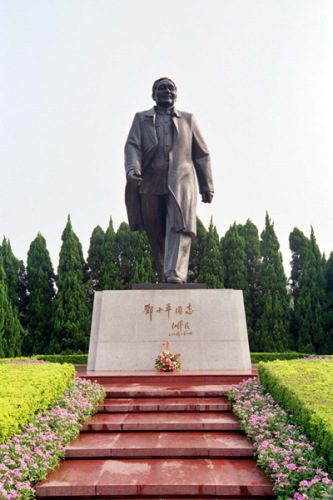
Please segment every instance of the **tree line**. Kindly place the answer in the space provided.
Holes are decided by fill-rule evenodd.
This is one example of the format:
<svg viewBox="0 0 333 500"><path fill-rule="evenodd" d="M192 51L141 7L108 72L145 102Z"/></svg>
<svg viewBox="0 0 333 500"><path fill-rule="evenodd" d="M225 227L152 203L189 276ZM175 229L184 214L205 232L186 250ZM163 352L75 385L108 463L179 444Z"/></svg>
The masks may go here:
<svg viewBox="0 0 333 500"><path fill-rule="evenodd" d="M4 237L0 249L0 358L34 354L83 353L88 349L94 291L106 290L129 289L133 283L157 283L151 248L145 233L131 232L127 223L122 222L116 232L111 218L105 233L99 225L92 232L87 260L83 256L82 247L69 216L63 233L58 268L55 274L44 237L39 233L29 248L26 265L14 256L9 240ZM234 223L220 240L212 219L208 229L197 218L197 238L193 241L191 250L188 281L206 283L208 288L230 288L243 290L250 346L251 352L281 352L291 350L308 353L333 354L333 251L328 259L320 252L312 227L309 238L296 227L290 234L289 241L291 253L291 273L288 280L285 274L278 239L274 230L274 224L266 213L265 228L260 236L257 228L250 219L243 225Z"/></svg>

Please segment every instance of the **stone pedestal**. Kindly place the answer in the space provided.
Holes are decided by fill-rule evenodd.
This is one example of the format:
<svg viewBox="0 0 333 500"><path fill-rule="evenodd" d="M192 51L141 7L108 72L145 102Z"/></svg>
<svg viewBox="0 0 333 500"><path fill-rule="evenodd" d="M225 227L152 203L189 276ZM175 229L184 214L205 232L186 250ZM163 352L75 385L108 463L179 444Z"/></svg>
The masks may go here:
<svg viewBox="0 0 333 500"><path fill-rule="evenodd" d="M162 342L169 341L169 352L181 354L182 366L183 370L202 370L251 369L251 364L242 291L237 290L185 289L174 287L162 289L115 291L103 291L95 294L87 370L154 370L155 360L160 351L164 348Z"/></svg>

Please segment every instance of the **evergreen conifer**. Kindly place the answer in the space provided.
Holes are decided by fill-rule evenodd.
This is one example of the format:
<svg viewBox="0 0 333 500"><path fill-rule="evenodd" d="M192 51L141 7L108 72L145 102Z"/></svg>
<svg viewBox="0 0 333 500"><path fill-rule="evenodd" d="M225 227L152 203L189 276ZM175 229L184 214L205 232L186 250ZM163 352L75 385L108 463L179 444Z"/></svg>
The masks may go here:
<svg viewBox="0 0 333 500"><path fill-rule="evenodd" d="M115 232L113 226L113 222L111 216L110 218L109 225L105 233L101 249L100 283L101 290L114 290L121 289L119 266L118 251Z"/></svg>
<svg viewBox="0 0 333 500"><path fill-rule="evenodd" d="M92 309L94 293L100 289L101 263L102 265L102 246L105 236L104 232L100 226L96 226L93 231L90 240L90 245L88 251L88 255L87 262L89 269L89 273L90 277L89 282L88 296L90 309Z"/></svg>
<svg viewBox="0 0 333 500"><path fill-rule="evenodd" d="M291 267L291 272L289 282L291 289L293 301L294 308L296 308L298 299L300 294L299 285L299 281L300 277L307 255L308 249L309 251L310 240L306 237L302 231L295 227L290 234L289 239L289 246L292 253L292 259L290 263Z"/></svg>
<svg viewBox="0 0 333 500"><path fill-rule="evenodd" d="M7 279L4 269L2 257L0 257L0 358L16 357L21 355L21 347L24 331L20 323L18 316L17 308L13 306L8 294Z"/></svg>
<svg viewBox="0 0 333 500"><path fill-rule="evenodd" d="M122 289L130 289L133 279L134 270L135 252L134 248L135 244L135 238L134 233L130 231L129 225L125 222L122 222L119 227L116 234L116 240L118 252L119 270L120 281Z"/></svg>
<svg viewBox="0 0 333 500"><path fill-rule="evenodd" d="M226 233L224 237L221 238L221 250L224 264L225 272L224 287L230 289L241 290L243 291L243 295L248 326L248 331L250 339L252 338L249 329L249 324L251 309L249 285L247 281L247 270L244 262L245 260L245 240L239 235L236 223L234 223Z"/></svg>
<svg viewBox="0 0 333 500"><path fill-rule="evenodd" d="M206 284L208 288L224 288L224 267L219 244L219 237L215 226L213 226L213 219L211 218L209 229L206 235L201 269L198 278L198 282Z"/></svg>
<svg viewBox="0 0 333 500"><path fill-rule="evenodd" d="M325 273L326 285L327 307L327 317L326 336L328 344L328 354L333 354L333 252L331 252L330 256L326 264Z"/></svg>
<svg viewBox="0 0 333 500"><path fill-rule="evenodd" d="M54 285L55 281L55 277L49 253L46 246L46 241L39 232L37 236L31 244L28 252L27 265L27 273L28 299L26 321L28 332L24 345L24 352L27 354L43 354L48 352L53 326L53 300L55 296L55 290Z"/></svg>
<svg viewBox="0 0 333 500"><path fill-rule="evenodd" d="M90 279L99 283L101 271L102 257L102 247L105 235L103 230L99 225L94 228L90 240L90 246L89 246L87 262L90 270Z"/></svg>
<svg viewBox="0 0 333 500"><path fill-rule="evenodd" d="M292 342L291 347L297 349L298 327L295 314L300 293L300 287L299 282L301 274L307 255L310 243L310 240L306 237L302 231L295 227L289 236L289 246L292 254L292 258L290 263L291 269L290 277L288 282L290 287L291 301L291 329L290 327Z"/></svg>
<svg viewBox="0 0 333 500"><path fill-rule="evenodd" d="M16 307L22 320L25 314L27 297L26 284L26 273L24 264L22 260L19 260L14 256L9 239L7 240L4 236L0 249L0 255L2 258L3 266L5 274L5 280L8 291L8 297L13 307Z"/></svg>
<svg viewBox="0 0 333 500"><path fill-rule="evenodd" d="M261 308L261 316L257 322L253 348L257 351L262 352L282 352L288 349L290 338L290 312L289 299L287 289L287 280L283 269L282 256L279 250L280 246L274 230L274 226L266 212L265 228L261 235L261 247L262 263L259 276L259 287L260 291L259 300L259 304Z"/></svg>
<svg viewBox="0 0 333 500"><path fill-rule="evenodd" d="M131 234L132 242L134 253L134 262L132 270L132 274L131 283L156 283L156 275L154 271L154 263L151 246L148 239L147 235L145 231L136 231Z"/></svg>
<svg viewBox="0 0 333 500"><path fill-rule="evenodd" d="M156 277L154 272L152 266L151 260L147 258L146 261L144 257L143 256L141 260L141 261L136 260L135 262L134 269L134 273L132 282L135 283L145 283L147 284L156 282Z"/></svg>
<svg viewBox="0 0 333 500"><path fill-rule="evenodd" d="M250 344L250 348L253 352L253 347L254 333L256 328L256 324L260 314L259 301L259 286L258 281L261 265L260 242L258 228L249 218L244 226L240 224L237 226L239 235L244 239L245 246L244 248L245 258L244 262L247 270L247 280L249 288L249 300L246 309L248 329Z"/></svg>
<svg viewBox="0 0 333 500"><path fill-rule="evenodd" d="M207 231L203 224L201 220L197 216L197 237L192 241L189 261L188 276L187 282L194 283L198 281L198 277L200 273L203 259L204 248L205 244L205 239Z"/></svg>
<svg viewBox="0 0 333 500"><path fill-rule="evenodd" d="M88 347L90 324L90 315L87 303L85 288L83 284L83 279L84 273L82 259L82 248L77 237L72 228L70 217L68 216L67 223L62 235L62 246L60 252L57 280L57 284L58 292L55 299L55 305L54 328L50 346L50 353L56 353L65 352L69 353L78 352L86 352Z"/></svg>
<svg viewBox="0 0 333 500"><path fill-rule="evenodd" d="M315 239L313 228L311 228L311 236L306 258L299 279L299 296L295 312L295 316L297 324L298 336L297 347L299 352L305 352L323 354L327 354L329 350L329 343L326 334L327 318L326 313L327 309L326 286L325 273L323 259Z"/></svg>

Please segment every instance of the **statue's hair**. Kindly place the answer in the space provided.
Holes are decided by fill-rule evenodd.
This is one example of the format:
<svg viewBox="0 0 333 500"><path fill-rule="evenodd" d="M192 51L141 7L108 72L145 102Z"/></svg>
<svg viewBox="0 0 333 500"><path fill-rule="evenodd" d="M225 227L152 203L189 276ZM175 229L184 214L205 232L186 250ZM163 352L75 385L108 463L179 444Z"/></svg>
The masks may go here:
<svg viewBox="0 0 333 500"><path fill-rule="evenodd" d="M160 81L164 80L168 80L169 81L174 85L176 90L177 90L177 86L176 85L170 78L166 77L164 77L157 79L154 83L152 89L152 96L154 100L154 97L155 91Z"/></svg>

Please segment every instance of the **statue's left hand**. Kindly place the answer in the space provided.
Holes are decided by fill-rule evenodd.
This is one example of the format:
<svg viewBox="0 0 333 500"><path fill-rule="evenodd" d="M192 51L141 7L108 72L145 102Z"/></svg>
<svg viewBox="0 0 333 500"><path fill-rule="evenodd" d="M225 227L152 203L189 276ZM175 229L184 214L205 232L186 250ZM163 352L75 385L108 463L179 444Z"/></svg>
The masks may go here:
<svg viewBox="0 0 333 500"><path fill-rule="evenodd" d="M202 202L205 203L211 203L213 198L213 193L208 191L209 192L202 193Z"/></svg>

